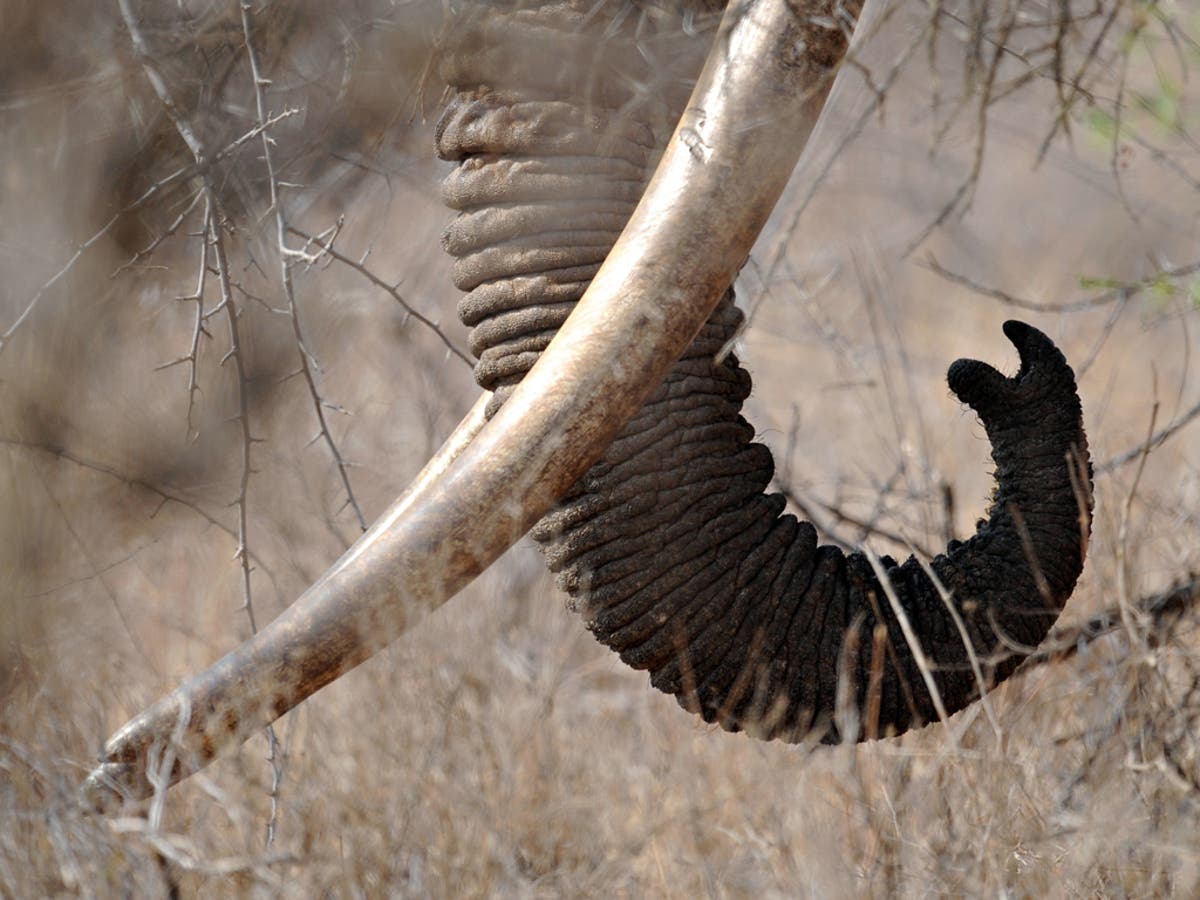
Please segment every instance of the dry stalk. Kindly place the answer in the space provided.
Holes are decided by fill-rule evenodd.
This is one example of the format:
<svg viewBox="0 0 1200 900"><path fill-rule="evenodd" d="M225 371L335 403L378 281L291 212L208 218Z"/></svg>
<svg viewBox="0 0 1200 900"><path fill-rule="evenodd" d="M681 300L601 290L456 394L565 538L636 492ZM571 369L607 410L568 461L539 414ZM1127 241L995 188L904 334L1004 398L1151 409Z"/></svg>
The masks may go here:
<svg viewBox="0 0 1200 900"><path fill-rule="evenodd" d="M922 569L933 585L954 623L967 654L979 692L981 705L996 737L997 746L1003 746L1004 734L1003 729L990 701L989 692L990 686L985 679L981 664L962 618L950 592L941 581L925 556L917 554L916 557Z"/></svg>
<svg viewBox="0 0 1200 900"><path fill-rule="evenodd" d="M1122 621L1127 631L1132 646L1137 647L1143 654L1147 649L1144 634L1141 627L1142 623L1136 621L1135 610L1130 598L1130 577L1128 569L1129 545L1129 526L1132 516L1132 506L1150 453L1159 404L1156 398L1152 405L1148 428L1149 435L1143 447L1138 467L1124 503L1118 531L1116 551L1118 603Z"/></svg>
<svg viewBox="0 0 1200 900"><path fill-rule="evenodd" d="M868 547L864 551L889 604L897 620L924 682L940 721L946 728L946 733L949 743L956 752L959 748L958 736L948 726L948 714L933 676L932 670L927 657L912 625L877 554Z"/></svg>

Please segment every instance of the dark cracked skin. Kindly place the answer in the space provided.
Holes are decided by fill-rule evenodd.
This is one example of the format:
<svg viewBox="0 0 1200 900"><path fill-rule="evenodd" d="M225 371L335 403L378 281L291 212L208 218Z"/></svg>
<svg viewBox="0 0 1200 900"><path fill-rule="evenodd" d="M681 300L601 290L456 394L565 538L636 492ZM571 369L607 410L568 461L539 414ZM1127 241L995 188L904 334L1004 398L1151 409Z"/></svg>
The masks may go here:
<svg viewBox="0 0 1200 900"><path fill-rule="evenodd" d="M991 510L972 538L952 544L930 563L949 604L916 559L879 561L915 640L909 639L867 556L818 545L813 526L784 513L784 497L767 493L774 461L739 412L752 387L749 375L725 349L742 320L729 292L663 383L604 455L533 532L551 568L596 637L707 721L765 738L843 740L891 735L931 722L956 711L1008 676L1047 634L1081 573L1090 526L1091 470L1073 372L1047 337L1028 325L1009 321L1003 330L1020 354L1020 370L1009 379L982 362L959 360L949 370L949 387L980 416L992 446L996 484ZM459 213L444 238L463 297L459 315L470 328L478 382L494 393L493 412L530 368L586 289L637 203L709 45L704 9L567 0L538 7L489 4L465 13L441 68L453 92L438 128L438 153L458 164L444 186L445 202ZM844 42L828 2L814 4L813 44Z"/></svg>

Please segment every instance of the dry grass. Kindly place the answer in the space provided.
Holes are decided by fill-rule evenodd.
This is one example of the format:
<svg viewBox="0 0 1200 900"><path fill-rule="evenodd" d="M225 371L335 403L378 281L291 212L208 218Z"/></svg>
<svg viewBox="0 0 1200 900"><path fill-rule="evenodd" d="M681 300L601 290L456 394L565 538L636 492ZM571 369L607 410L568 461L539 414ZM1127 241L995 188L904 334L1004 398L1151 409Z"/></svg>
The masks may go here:
<svg viewBox="0 0 1200 900"><path fill-rule="evenodd" d="M1200 648L1194 611L1151 623L1131 605L1200 570L1200 423L1098 476L1096 525L1085 577L1063 618L1067 625L1124 605L1120 628L1020 675L989 698L998 729L977 706L941 726L875 745L816 749L763 744L705 729L590 640L526 544L389 650L279 722L283 759L275 840L264 850L273 776L262 737L169 793L159 814L143 805L108 820L78 813L74 792L102 742L127 717L246 636L235 538L239 471L236 378L218 365L224 333L215 331L199 364L195 442L187 432L187 372L153 369L187 351L194 311L172 299L194 289L196 243L186 227L130 273L108 276L183 209L187 192L170 196L101 239L47 296L0 354L0 896L865 896L1189 897L1200 893ZM1079 109L1072 146L1058 138L1035 167L1058 93L1050 79L990 111L988 157L967 215L950 214L922 247L903 255L972 170L973 122L954 121L931 158L927 151L953 103L931 111L923 52L890 89L887 106L839 156L793 229L792 214L808 195L801 175L743 279L742 296L756 309L743 351L758 385L749 416L780 459L781 478L842 539L861 540L860 521L927 547L968 531L985 506L989 473L982 431L948 394L941 376L956 355L1013 363L998 326L1015 313L1050 332L1077 366L1095 461L1116 460L1198 404L1196 280L1152 278L1196 258L1195 179L1195 87L1179 92L1176 130L1148 122L1110 146L1104 119ZM92 13L87 44L28 2L0 9L0 40L32 57L0 69L0 329L118 206L170 170L176 153L111 10ZM308 112L281 140L289 178L314 182L289 211L295 224L316 233L346 215L338 246L370 266L463 347L438 236L443 223L426 126L394 113L414 103L424 62L408 49L436 29L351 29L334 47L299 28L295 102ZM427 328L353 271L333 263L297 272L297 295L325 397L354 415L333 417L332 431L368 520L402 488L474 398L469 372ZM272 238L240 232L237 241L256 470L247 493L253 596L261 621L274 615L328 565L359 531L315 422L287 318L280 315ZM1113 294L1111 302L1070 313L1023 311L933 273L926 257L981 286L1050 306ZM1153 100L1154 66L1134 54L1125 87ZM255 210L253 153L227 195ZM344 69L358 74L341 95L314 90ZM848 92L838 108L847 129L866 92ZM1193 29L1182 5L1158 7ZM864 56L880 72L894 52ZM399 75L380 61L406 58ZM1117 146L1121 191L1110 167ZM1148 290L1119 289L1150 277Z"/></svg>

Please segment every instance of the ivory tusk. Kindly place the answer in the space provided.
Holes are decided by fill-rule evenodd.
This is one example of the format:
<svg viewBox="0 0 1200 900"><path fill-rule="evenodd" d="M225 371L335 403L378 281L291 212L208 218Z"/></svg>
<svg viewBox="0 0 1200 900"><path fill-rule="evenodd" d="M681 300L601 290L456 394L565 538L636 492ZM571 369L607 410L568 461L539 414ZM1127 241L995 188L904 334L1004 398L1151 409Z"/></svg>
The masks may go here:
<svg viewBox="0 0 1200 900"><path fill-rule="evenodd" d="M751 0L728 8L697 87L641 202L586 294L541 358L491 421L484 425L481 401L410 490L300 599L252 639L130 721L105 745L104 760L84 785L89 804L109 808L121 797L147 797L152 791L147 762L175 735L175 766L168 779L175 782L209 762L222 748L243 740L401 634L418 613L435 607L463 588L524 534L598 458L689 344L737 274L791 174L819 112L846 44L842 34L808 20L789 0Z"/></svg>

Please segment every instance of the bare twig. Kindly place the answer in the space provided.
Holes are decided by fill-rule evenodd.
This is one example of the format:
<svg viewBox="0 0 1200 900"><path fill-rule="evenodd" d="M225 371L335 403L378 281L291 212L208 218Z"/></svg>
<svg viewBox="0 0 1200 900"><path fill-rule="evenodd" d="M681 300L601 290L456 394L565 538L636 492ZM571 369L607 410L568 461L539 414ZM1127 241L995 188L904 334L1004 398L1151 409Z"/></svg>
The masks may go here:
<svg viewBox="0 0 1200 900"><path fill-rule="evenodd" d="M1144 640L1144 634L1141 629L1142 624L1135 616L1135 610L1129 596L1129 574L1128 570L1129 540L1129 524L1132 518L1133 504L1151 449L1152 442L1147 438L1139 457L1139 464L1125 501L1118 530L1116 552L1118 601L1122 621L1129 633L1130 641L1135 644L1141 644ZM1153 436L1159 407L1158 399L1155 399L1152 405L1147 432Z"/></svg>
<svg viewBox="0 0 1200 900"><path fill-rule="evenodd" d="M943 267L932 254L927 254L923 266L948 281L965 287L977 294L995 299L1006 305L1034 312L1051 314L1081 312L1129 299L1138 294L1168 282L1176 281L1200 273L1200 260L1177 267L1165 268L1150 276L1135 281L1123 282L1104 280L1105 291L1093 297L1060 304L1044 304L1018 297L995 287L986 285Z"/></svg>
<svg viewBox="0 0 1200 900"><path fill-rule="evenodd" d="M203 519L210 525L229 535L233 540L237 541L237 532L206 511L203 507L183 496L122 472L104 464L82 457L67 449L1 436L0 445L8 446L49 455L77 466L106 476L132 487L145 491L159 498L160 502L151 517L157 514L166 503L173 503L186 509ZM252 555L252 561L263 569L269 580L274 584L275 576L260 560Z"/></svg>
<svg viewBox="0 0 1200 900"><path fill-rule="evenodd" d="M1125 627L1122 618L1122 611L1119 606L1111 606L1079 624L1056 629L1036 652L1023 664L1023 668L1064 660L1075 655L1088 645ZM1132 606L1137 618L1145 623L1148 636L1160 632L1179 619L1183 614L1200 607L1200 579L1194 578L1173 588L1141 599Z"/></svg>
<svg viewBox="0 0 1200 900"><path fill-rule="evenodd" d="M105 238L123 217L144 207L166 190L193 177L208 175L214 165L227 157L259 134L262 129L256 126L223 148L206 161L193 163L178 169L149 186L141 195L117 211L94 234L81 244L56 273L40 286L15 320L0 336L0 353L9 342L12 336L28 319L39 303L52 288L72 271L82 257ZM295 114L297 110L289 109L267 121L266 128ZM140 251L142 258L158 246Z"/></svg>
<svg viewBox="0 0 1200 900"><path fill-rule="evenodd" d="M221 360L222 365L232 359L234 363L238 384L238 411L235 417L241 432L241 467L238 496L235 502L238 521L238 547L235 555L242 569L243 593L243 608L247 613L252 633L257 631L250 588L250 567L247 549L247 499L249 480L252 472L251 449L255 441L251 433L249 419L248 376L240 337L238 308L234 301L230 279L229 265L220 224L214 220L209 222L209 238L212 242L221 296L220 302L213 313L224 311L228 327L229 349Z"/></svg>
<svg viewBox="0 0 1200 900"><path fill-rule="evenodd" d="M945 726L949 717L925 652L903 606L900 601L879 557L869 547L864 549L868 560L881 587L904 636L914 662L920 673L941 723ZM946 732L948 740L954 750L958 748L958 737L955 732L947 727Z"/></svg>
<svg viewBox="0 0 1200 900"><path fill-rule="evenodd" d="M377 287L384 291L401 305L407 315L416 319L432 331L446 347L449 353L457 357L469 366L473 365L471 358L454 344L436 322L431 320L412 307L398 291L398 285L390 284L366 267L362 262L346 256L333 247L333 239L323 239L319 236L314 236L294 226L289 226L289 232L320 248L320 250L307 258L314 263L322 255L326 255L356 271Z"/></svg>
<svg viewBox="0 0 1200 900"><path fill-rule="evenodd" d="M836 148L825 156L818 170L811 175L807 189L791 211L791 216L772 250L766 266L759 294L750 302L751 309L757 309L775 282L777 274L787 255L787 251L798 229L801 218L821 185L825 183L831 169L842 153L862 132L866 125L877 112L881 114L888 91L906 68L909 60L930 34L937 15L936 11L896 57L887 73L872 92L872 99L842 136ZM891 4L874 27L879 28L900 8L900 4ZM860 71L870 71L863 67L855 66Z"/></svg>
<svg viewBox="0 0 1200 900"><path fill-rule="evenodd" d="M315 379L320 366L304 337L292 274L293 260L301 255L287 246L288 227L272 150L273 141L265 124L269 117L266 108L265 89L270 83L263 75L253 33L253 12L249 0L241 0L240 6L243 37L252 77L256 102L257 122L264 126L261 133L263 160L267 174L270 204L274 215L281 273L280 277L292 324L301 368L320 428L320 434L334 459L349 504L362 531L368 527L349 480L348 466L339 449L328 424L325 410L337 408L322 398ZM274 817L270 827L273 835Z"/></svg>
<svg viewBox="0 0 1200 900"><path fill-rule="evenodd" d="M1007 44L1018 18L1019 4L1009 3L1006 7L998 39L980 91L976 116L975 142L970 170L954 193L934 218L909 244L902 254L905 259L954 213L964 215L970 208L983 168L987 143L988 113L995 90L998 71L1004 55L1002 50Z"/></svg>
<svg viewBox="0 0 1200 900"><path fill-rule="evenodd" d="M184 363L188 363L188 403L185 420L186 424L186 437L193 440L199 437L198 430L193 429L192 423L195 395L199 391L198 380L198 369L201 334L208 334L204 327L206 316L204 305L204 297L209 267L209 232L213 214L211 198L204 192L205 202L200 239L200 255L196 289L192 294L176 298L179 302L195 302L195 314L192 334L188 354L157 367L160 370Z"/></svg>
<svg viewBox="0 0 1200 900"><path fill-rule="evenodd" d="M234 301L230 282L229 267L219 223L212 222L211 231L221 291L220 307L225 310L229 331L230 348L221 363L233 358L236 367L238 383L238 419L242 435L242 464L238 498L236 502L238 518L238 548L236 554L242 574L243 608L246 612L252 633L258 633L252 599L247 527L247 498L251 467L251 448L255 440L251 435L249 419L248 380L238 327L238 311ZM266 843L269 848L273 842L277 821L277 801L281 768L279 744L273 725L267 725L266 732L268 747L268 760L272 770L271 812L267 827Z"/></svg>
<svg viewBox="0 0 1200 900"><path fill-rule="evenodd" d="M362 531L366 531L366 523L348 478L347 466L328 426L325 415L326 401L320 396L313 371L320 368L305 341L297 305L291 268L294 254L287 245L287 225L272 153L272 140L265 124L269 117L266 110L265 87L270 83L263 77L253 33L253 14L249 0L241 0L240 7L243 35L254 88L258 124L264 124L261 137L264 163L268 178L270 203L274 213L281 272L281 281L289 311L301 366L323 437L335 461L345 492ZM279 818L279 802L284 760L274 729L269 726L267 730L268 744L268 761L271 767L270 812L266 830L266 847L270 847L274 841Z"/></svg>
<svg viewBox="0 0 1200 900"><path fill-rule="evenodd" d="M153 238L146 246L136 252L133 257L114 270L110 277L114 277L131 268L150 256L167 240L175 234L187 218L205 196L207 192L201 191L196 192L186 206L179 214L167 227L157 234Z"/></svg>
<svg viewBox="0 0 1200 900"><path fill-rule="evenodd" d="M1200 417L1200 403L1197 403L1169 425L1149 437L1143 442L1096 467L1096 475L1107 474L1137 459L1141 458L1149 451L1157 448Z"/></svg>
<svg viewBox="0 0 1200 900"><path fill-rule="evenodd" d="M1083 86L1088 69L1100 58L1100 50L1106 39L1122 8L1122 3L1113 3L1110 10L1075 74L1067 83L1071 86L1071 93L1060 102L1059 114L1043 140L1038 155L1039 162L1044 158L1060 128L1065 130L1069 121L1069 114L1075 103L1081 96L1090 99Z"/></svg>
<svg viewBox="0 0 1200 900"><path fill-rule="evenodd" d="M118 617L131 645L144 661L149 669L157 675L161 675L161 671L147 652L142 642L138 640L126 613L117 599L117 595L104 576L104 570L92 558L87 545L79 531L72 517L68 515L51 484L44 477L35 461L32 468L44 492L60 518L63 525L91 570L97 573L96 578Z"/></svg>

